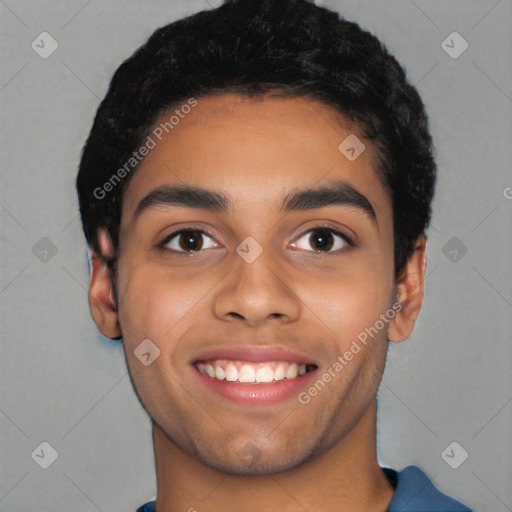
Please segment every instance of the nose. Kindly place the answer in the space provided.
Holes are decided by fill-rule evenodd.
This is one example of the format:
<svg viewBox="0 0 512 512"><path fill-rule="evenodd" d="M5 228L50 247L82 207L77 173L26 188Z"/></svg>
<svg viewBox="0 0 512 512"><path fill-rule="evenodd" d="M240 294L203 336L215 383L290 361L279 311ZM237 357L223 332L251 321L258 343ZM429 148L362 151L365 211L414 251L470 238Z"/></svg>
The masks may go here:
<svg viewBox="0 0 512 512"><path fill-rule="evenodd" d="M217 289L217 293L214 299L214 311L217 317L223 320L232 321L237 320L255 327L271 320L277 320L283 323L295 322L299 318L301 307L301 302L293 291L292 285L284 270L276 264L271 250L265 250L253 263L248 263L237 254L234 255L235 261L231 271L226 275Z"/></svg>

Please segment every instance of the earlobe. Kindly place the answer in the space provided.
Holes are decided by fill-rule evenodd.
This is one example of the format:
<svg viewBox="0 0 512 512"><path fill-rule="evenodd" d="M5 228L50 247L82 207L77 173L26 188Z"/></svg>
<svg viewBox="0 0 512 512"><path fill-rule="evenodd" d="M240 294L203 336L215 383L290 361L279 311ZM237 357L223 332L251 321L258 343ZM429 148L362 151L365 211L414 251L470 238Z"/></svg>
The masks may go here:
<svg viewBox="0 0 512 512"><path fill-rule="evenodd" d="M396 284L397 299L401 304L392 320L390 321L388 331L388 339L393 342L401 342L407 339L412 332L415 324L420 312L424 295L424 284L426 265L426 239L423 234L416 242L415 249L407 262L404 270Z"/></svg>
<svg viewBox="0 0 512 512"><path fill-rule="evenodd" d="M90 269L91 273L89 289L89 305L92 317L100 332L105 336L109 338L117 338L121 336L121 331L118 319L112 284L106 262L94 251L91 254L91 265ZM106 254L111 255L106 241L109 235L100 234L101 227L98 231L98 239L101 250L107 249Z"/></svg>

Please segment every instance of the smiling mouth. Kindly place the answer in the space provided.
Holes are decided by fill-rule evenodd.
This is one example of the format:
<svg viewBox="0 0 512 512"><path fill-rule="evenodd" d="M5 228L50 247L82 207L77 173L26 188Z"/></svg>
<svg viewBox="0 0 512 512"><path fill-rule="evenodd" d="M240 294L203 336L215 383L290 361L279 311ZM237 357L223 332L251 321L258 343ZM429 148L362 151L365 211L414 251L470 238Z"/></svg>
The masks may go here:
<svg viewBox="0 0 512 512"><path fill-rule="evenodd" d="M221 381L244 383L254 383L259 384L296 379L317 368L316 365L303 363L295 363L284 361L255 362L235 360L219 359L196 362L194 366L202 373L213 379Z"/></svg>

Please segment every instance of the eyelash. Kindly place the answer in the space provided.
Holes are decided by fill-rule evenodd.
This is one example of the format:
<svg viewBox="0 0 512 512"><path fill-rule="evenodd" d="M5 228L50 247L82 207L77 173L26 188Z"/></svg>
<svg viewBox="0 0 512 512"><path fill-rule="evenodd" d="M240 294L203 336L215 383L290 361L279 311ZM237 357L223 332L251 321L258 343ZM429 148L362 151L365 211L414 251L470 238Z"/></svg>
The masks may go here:
<svg viewBox="0 0 512 512"><path fill-rule="evenodd" d="M204 251L205 250L184 252L185 251L176 251L165 246L178 235L189 232L196 232L202 235L206 235L212 239L216 238L208 232L191 226L182 228L171 233L162 240L156 247L159 250L166 252L172 252L177 255L190 256ZM354 247L355 244L351 238L345 234L327 225L318 225L301 232L298 236L298 240L306 234L317 230L324 229L335 235L339 236L350 247ZM333 251L324 252L322 251L307 251L316 254L320 254L328 256L338 255L344 252L347 248L343 248Z"/></svg>

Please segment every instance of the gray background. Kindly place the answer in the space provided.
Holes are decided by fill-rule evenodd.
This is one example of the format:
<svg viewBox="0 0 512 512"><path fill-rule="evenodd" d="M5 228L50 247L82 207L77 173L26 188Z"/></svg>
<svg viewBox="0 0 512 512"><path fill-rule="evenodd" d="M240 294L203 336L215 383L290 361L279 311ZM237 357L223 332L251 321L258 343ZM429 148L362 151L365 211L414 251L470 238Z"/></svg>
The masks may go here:
<svg viewBox="0 0 512 512"><path fill-rule="evenodd" d="M197 10L218 6L221 1L189 0L170 1L0 0L2 35L2 74L0 82L2 117L1 163L5 178L1 196L2 268L0 287L2 330L0 431L2 448L0 483L1 511L131 511L154 496L156 488L149 420L131 388L120 344L100 337L90 317L87 302L88 269L74 186L79 157L95 112L115 69L158 27ZM402 0L371 2L333 0L316 2L331 7L378 36L404 65L427 105L437 152L439 178L428 248L428 272L425 304L415 332L408 342L392 346L380 394L378 447L380 464L398 469L417 463L440 489L480 511L512 511L511 402L512 216L511 146L512 80L511 62L512 6L511 0L449 1ZM60 46L48 59L42 59L30 46L42 31L48 31ZM470 46L458 59L451 58L440 45L451 32L458 31ZM30 455L45 440L58 452L58 459L47 469L40 468ZM459 468L453 470L440 455L455 440L470 454ZM49 246L50 239L57 252L40 252ZM453 458L461 457L461 449L456 447ZM208 507L194 504L200 512Z"/></svg>

